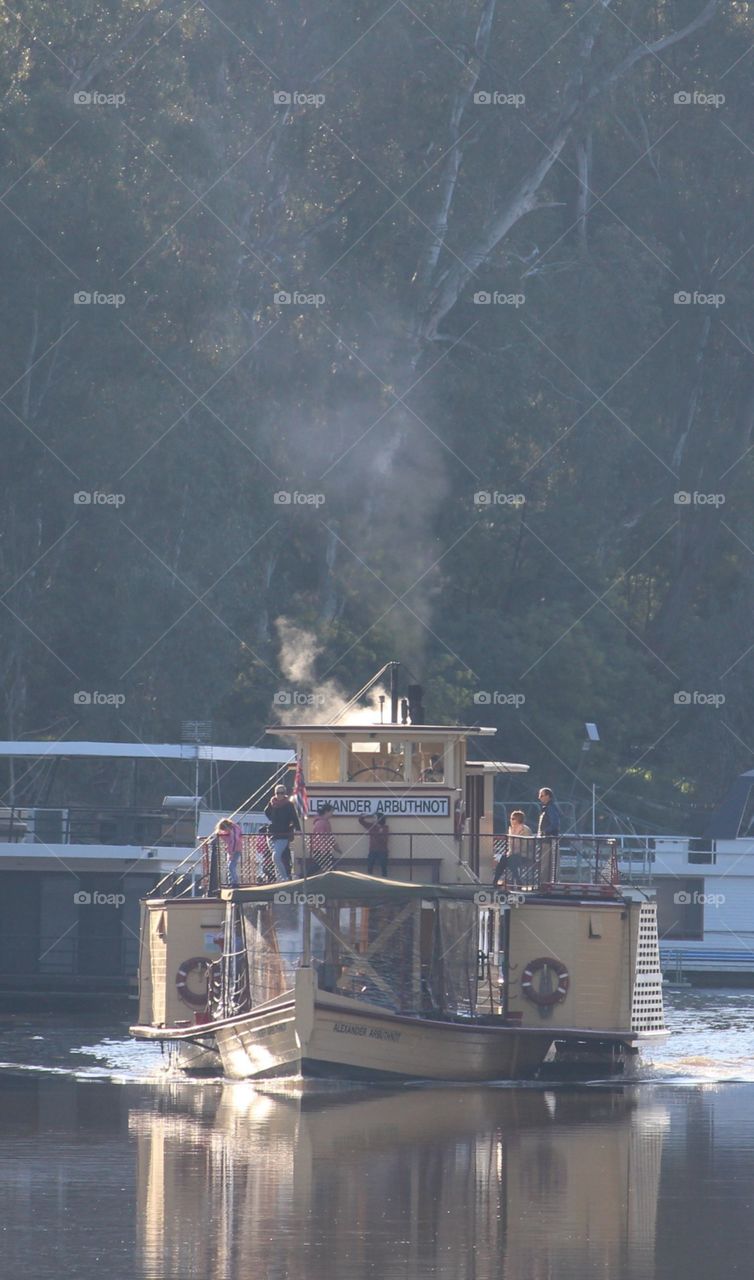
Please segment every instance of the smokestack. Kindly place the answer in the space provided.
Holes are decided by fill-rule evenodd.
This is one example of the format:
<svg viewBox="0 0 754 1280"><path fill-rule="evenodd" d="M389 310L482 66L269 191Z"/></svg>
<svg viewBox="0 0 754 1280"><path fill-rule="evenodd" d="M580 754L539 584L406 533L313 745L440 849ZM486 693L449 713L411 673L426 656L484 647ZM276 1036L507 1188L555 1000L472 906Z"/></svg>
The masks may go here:
<svg viewBox="0 0 754 1280"><path fill-rule="evenodd" d="M399 712L398 669L400 664L397 662L390 662L390 689L391 711L390 717L391 723L398 724Z"/></svg>
<svg viewBox="0 0 754 1280"><path fill-rule="evenodd" d="M415 725L420 725L425 723L425 714L423 706L423 690L421 685L417 684L410 684L407 688L408 705L410 722Z"/></svg>

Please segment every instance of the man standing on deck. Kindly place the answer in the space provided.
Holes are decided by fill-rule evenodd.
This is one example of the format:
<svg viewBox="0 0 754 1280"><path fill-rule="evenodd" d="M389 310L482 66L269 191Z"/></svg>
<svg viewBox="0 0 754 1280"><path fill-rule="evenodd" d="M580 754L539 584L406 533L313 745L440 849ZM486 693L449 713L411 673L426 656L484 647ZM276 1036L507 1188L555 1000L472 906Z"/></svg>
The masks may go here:
<svg viewBox="0 0 754 1280"><path fill-rule="evenodd" d="M367 874L374 874L374 866L378 864L383 878L387 878L387 871L389 851L389 828L382 810L378 809L374 818L358 818L359 823L369 831L369 842L367 866Z"/></svg>
<svg viewBox="0 0 754 1280"><path fill-rule="evenodd" d="M272 847L276 878L277 881L290 880L292 871L291 863L290 842L295 832L301 829L297 812L290 800L285 785L278 784L271 800L264 811L270 823L269 839Z"/></svg>
<svg viewBox="0 0 754 1280"><path fill-rule="evenodd" d="M538 796L541 807L537 831L539 847L540 882L550 882L555 879L557 842L560 836L561 815L551 788L540 788Z"/></svg>

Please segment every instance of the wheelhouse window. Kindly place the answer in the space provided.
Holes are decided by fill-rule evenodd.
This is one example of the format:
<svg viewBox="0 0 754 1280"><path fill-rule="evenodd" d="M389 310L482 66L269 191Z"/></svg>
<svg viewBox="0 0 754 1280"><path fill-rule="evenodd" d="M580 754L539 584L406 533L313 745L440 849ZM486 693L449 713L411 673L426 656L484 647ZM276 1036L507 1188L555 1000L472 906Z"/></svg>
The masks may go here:
<svg viewBox="0 0 754 1280"><path fill-rule="evenodd" d="M308 781L314 783L340 782L341 772L341 741L336 737L330 737L309 741L308 746Z"/></svg>
<svg viewBox="0 0 754 1280"><path fill-rule="evenodd" d="M441 784L446 781L446 753L449 749L448 744L442 741L418 742L413 744L412 761L412 781L416 783L428 783Z"/></svg>
<svg viewBox="0 0 754 1280"><path fill-rule="evenodd" d="M349 744L347 767L347 781L359 781L363 783L380 782L404 782L407 778L407 764L410 744L400 741L396 742L384 739L371 739L362 741L355 741Z"/></svg>

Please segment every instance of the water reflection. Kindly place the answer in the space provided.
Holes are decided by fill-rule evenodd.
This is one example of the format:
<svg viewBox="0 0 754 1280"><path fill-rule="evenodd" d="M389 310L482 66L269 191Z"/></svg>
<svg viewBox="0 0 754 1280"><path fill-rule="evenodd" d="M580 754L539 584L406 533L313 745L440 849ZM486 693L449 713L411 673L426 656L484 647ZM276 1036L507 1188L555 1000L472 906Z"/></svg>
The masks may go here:
<svg viewBox="0 0 754 1280"><path fill-rule="evenodd" d="M245 1086L229 1085L208 1096L188 1086L161 1113L133 1110L129 1126L137 1141L137 1249L144 1280L173 1276L223 1280L251 1273L274 1280L286 1277L328 1278L453 1276L461 1280L493 1276L520 1280L595 1274L606 1280L644 1278L653 1270L662 1146L669 1122L667 1107L649 1100L639 1107L635 1091L444 1090L286 1098L264 1096Z"/></svg>
<svg viewBox="0 0 754 1280"><path fill-rule="evenodd" d="M754 1179L754 1088L751 1084L606 1086L546 1090L509 1088L328 1092L300 1099L260 1094L250 1086L165 1080L122 1084L68 1077L0 1073L0 1243L3 1275L32 1280L102 1280L103 1273L117 1280L517 1280L719 1280L750 1275L754 1244L751 1190Z"/></svg>

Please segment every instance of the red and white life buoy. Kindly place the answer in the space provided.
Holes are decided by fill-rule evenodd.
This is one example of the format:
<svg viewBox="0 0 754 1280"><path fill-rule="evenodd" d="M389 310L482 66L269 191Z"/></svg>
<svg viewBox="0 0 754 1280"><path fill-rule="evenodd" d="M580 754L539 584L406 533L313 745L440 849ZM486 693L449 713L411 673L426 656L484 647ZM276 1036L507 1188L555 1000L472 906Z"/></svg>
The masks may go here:
<svg viewBox="0 0 754 1280"><path fill-rule="evenodd" d="M190 958L181 964L176 975L176 990L181 1000L190 1007L196 1009L204 1009L207 1004L207 985L208 971L210 962L207 958L199 956ZM191 975L199 972L203 981L203 991L192 990L188 985L188 980Z"/></svg>
<svg viewBox="0 0 754 1280"><path fill-rule="evenodd" d="M551 1006L564 1000L569 988L570 976L566 966L559 961L551 957L540 957L528 963L521 974L521 989L524 996L534 1003L540 1006ZM558 982L549 990L542 990L542 982L538 987L534 985L533 979L537 973L547 973L550 970Z"/></svg>

